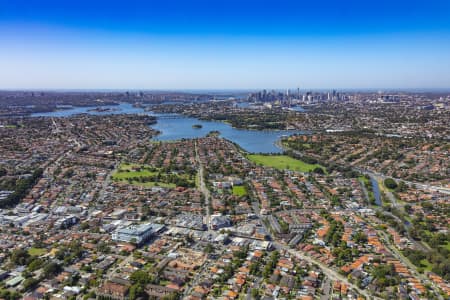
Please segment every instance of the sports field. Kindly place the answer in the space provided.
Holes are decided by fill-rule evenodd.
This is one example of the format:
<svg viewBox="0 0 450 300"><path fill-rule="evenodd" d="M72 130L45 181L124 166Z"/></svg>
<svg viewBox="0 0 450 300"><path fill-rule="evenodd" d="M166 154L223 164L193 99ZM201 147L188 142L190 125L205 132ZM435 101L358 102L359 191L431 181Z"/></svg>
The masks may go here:
<svg viewBox="0 0 450 300"><path fill-rule="evenodd" d="M148 187L153 187L157 186L161 187L172 188L176 187L178 185L182 186L191 185L195 186L197 180L193 179L190 179L187 174L172 174L161 172L161 169L152 167L147 165L132 164L122 163L117 170L113 173L112 178L115 181L129 182L131 184L143 186Z"/></svg>
<svg viewBox="0 0 450 300"><path fill-rule="evenodd" d="M258 164L266 166L275 168L281 170L285 170L285 169L302 172L309 172L313 171L316 167L322 168L326 173L326 169L322 166L318 164L310 164L297 159L292 158L286 155L268 155L252 154L248 154L248 159Z"/></svg>

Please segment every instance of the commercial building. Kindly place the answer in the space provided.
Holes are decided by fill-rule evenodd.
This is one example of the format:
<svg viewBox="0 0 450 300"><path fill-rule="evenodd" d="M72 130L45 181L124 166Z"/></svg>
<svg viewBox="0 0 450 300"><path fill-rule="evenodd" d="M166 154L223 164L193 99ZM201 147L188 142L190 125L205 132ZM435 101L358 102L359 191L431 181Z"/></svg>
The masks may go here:
<svg viewBox="0 0 450 300"><path fill-rule="evenodd" d="M162 231L164 229L164 225L149 223L144 223L146 224L134 225L117 229L112 235L112 240L133 243L140 245L142 244L155 234Z"/></svg>

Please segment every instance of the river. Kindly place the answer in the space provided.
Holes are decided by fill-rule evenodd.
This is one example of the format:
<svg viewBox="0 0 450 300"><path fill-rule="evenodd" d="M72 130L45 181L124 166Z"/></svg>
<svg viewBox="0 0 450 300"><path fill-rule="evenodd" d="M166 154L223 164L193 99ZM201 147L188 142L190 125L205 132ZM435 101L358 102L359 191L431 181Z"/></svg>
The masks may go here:
<svg viewBox="0 0 450 300"><path fill-rule="evenodd" d="M382 205L381 200L381 195L378 183L376 179L372 176L370 176L371 184L372 182L373 191L375 199L375 201L376 205L380 206Z"/></svg>
<svg viewBox="0 0 450 300"><path fill-rule="evenodd" d="M110 114L148 114L157 117L157 123L150 126L161 133L153 139L163 141L203 137L211 131L216 130L220 132L220 136L234 142L248 152L259 153L279 153L283 151L275 144L282 136L291 135L297 133L303 133L302 131L282 130L277 131L269 130L259 131L253 130L237 129L226 123L214 121L204 121L182 115L166 114L158 114L151 112L146 112L141 108L137 108L128 103L121 103L120 105L114 106L106 106L102 107L106 111L98 110L92 110L96 107L73 107L52 112L38 113L31 114L34 117L66 117L78 114L107 115ZM202 128L192 128L196 124L202 125Z"/></svg>

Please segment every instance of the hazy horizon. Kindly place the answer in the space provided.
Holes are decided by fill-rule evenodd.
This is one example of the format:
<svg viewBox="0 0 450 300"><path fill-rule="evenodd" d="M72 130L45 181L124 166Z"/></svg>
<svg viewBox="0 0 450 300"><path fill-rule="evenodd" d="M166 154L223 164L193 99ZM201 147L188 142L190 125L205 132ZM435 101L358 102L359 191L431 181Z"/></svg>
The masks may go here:
<svg viewBox="0 0 450 300"><path fill-rule="evenodd" d="M212 94L237 93L245 93L258 92L264 90L270 91L285 92L289 90L292 92L296 92L298 88L274 88L262 87L260 88L249 88L235 89L231 88L223 89L219 88L197 89L181 89L176 88L170 89L157 89L139 88L123 89L119 88L115 89L111 88L93 88L89 89L77 88L68 89L64 88L22 88L18 89L0 88L0 92L33 92L76 93L84 93L108 92L112 93L131 92L162 93L208 93ZM341 92L346 92L350 93L354 92L369 93L379 92L386 93L403 93L401 92L410 93L445 93L450 92L450 87L446 88L310 88L300 88L300 93L311 92L329 92L335 90Z"/></svg>

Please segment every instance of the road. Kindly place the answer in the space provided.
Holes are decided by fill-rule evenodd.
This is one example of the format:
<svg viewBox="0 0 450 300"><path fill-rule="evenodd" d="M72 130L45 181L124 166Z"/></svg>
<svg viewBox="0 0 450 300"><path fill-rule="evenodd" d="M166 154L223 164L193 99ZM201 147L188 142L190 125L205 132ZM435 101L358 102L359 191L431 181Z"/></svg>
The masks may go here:
<svg viewBox="0 0 450 300"><path fill-rule="evenodd" d="M57 134L61 132L54 118L52 116L51 120L53 125L55 129L55 134Z"/></svg>
<svg viewBox="0 0 450 300"><path fill-rule="evenodd" d="M326 278L322 286L323 294L320 298L320 300L329 300L331 296L331 280L328 278Z"/></svg>
<svg viewBox="0 0 450 300"><path fill-rule="evenodd" d="M368 206L370 206L369 193L364 183L360 178L359 181L361 187L364 194L364 199L366 200L365 203Z"/></svg>
<svg viewBox="0 0 450 300"><path fill-rule="evenodd" d="M252 289L259 289L261 284L263 280L264 279L260 277L256 279L253 284L250 285L247 289L246 300L252 300L253 298L251 294Z"/></svg>
<svg viewBox="0 0 450 300"><path fill-rule="evenodd" d="M111 179L112 175L117 168L119 166L120 162L116 162L114 166L113 171L109 172L103 183L101 187L98 191L98 200L103 201L105 197L105 191L110 184Z"/></svg>
<svg viewBox="0 0 450 300"><path fill-rule="evenodd" d="M204 178L204 167L202 163L199 155L198 150L197 139L195 142L195 152L196 158L198 165L198 172L197 176L199 177L199 188L203 195L204 195L205 200L206 220L206 224L209 232L211 230L210 221L210 193L207 187L206 186Z"/></svg>
<svg viewBox="0 0 450 300"><path fill-rule="evenodd" d="M211 266L211 264L209 260L207 260L201 267L200 269L196 270L192 279L186 286L185 290L184 288L182 299L184 299L190 295L193 291L193 290L197 285L201 284L201 280L205 277L205 272L209 273L209 270Z"/></svg>
<svg viewBox="0 0 450 300"><path fill-rule="evenodd" d="M133 261L133 254L131 254L126 257L119 263L114 266L113 268L108 271L107 276L108 279L111 279L117 276L117 270L119 270L126 266L128 264Z"/></svg>

